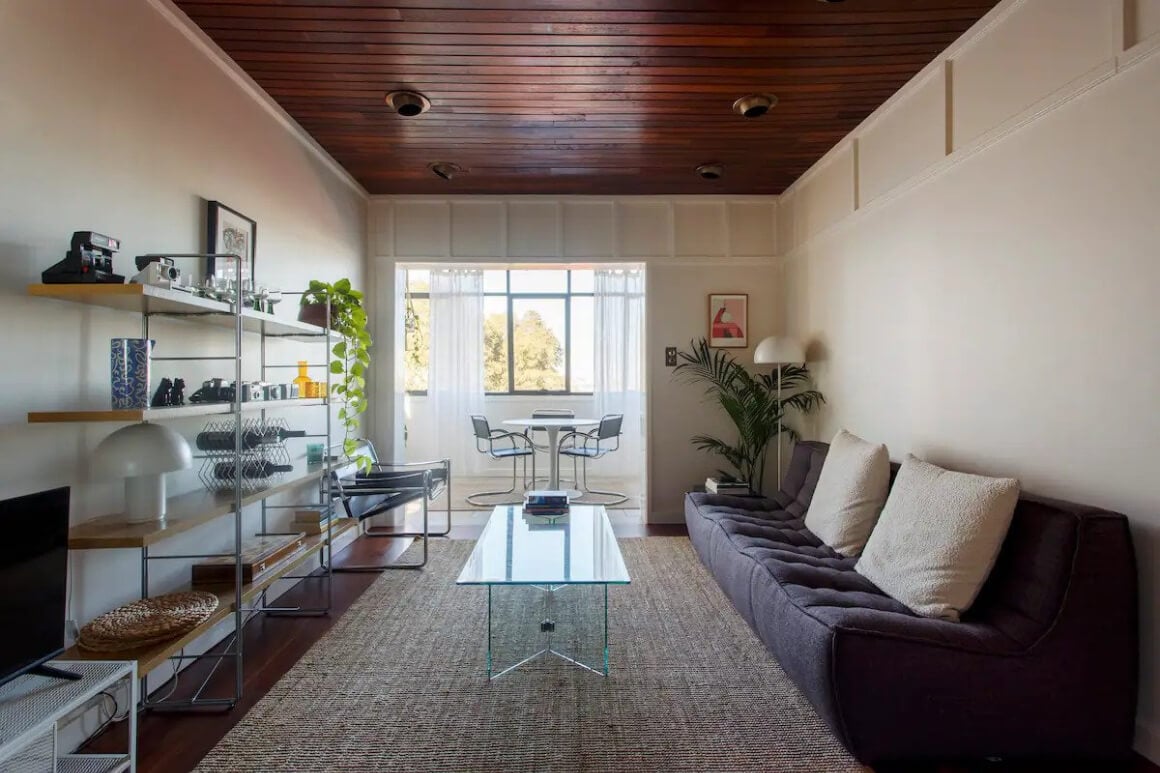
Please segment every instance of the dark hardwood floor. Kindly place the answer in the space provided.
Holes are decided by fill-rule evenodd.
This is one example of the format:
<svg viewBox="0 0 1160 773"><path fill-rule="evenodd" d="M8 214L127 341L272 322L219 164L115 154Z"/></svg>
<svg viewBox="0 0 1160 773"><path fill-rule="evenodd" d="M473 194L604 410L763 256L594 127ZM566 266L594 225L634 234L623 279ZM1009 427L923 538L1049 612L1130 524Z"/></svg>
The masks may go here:
<svg viewBox="0 0 1160 773"><path fill-rule="evenodd" d="M245 626L243 645L245 658L243 698L232 711L180 712L147 712L138 719L138 773L180 773L191 770L341 616L380 575L373 573L335 574L331 615L322 617L296 617L258 616ZM993 762L879 767L878 773L1041 773L1103 773L1114 770L1124 773L1160 773L1160 768L1139 757L1124 765L1051 763L1023 764ZM335 566L394 560L409 544L409 540L360 538L335 556ZM187 696L197 689L211 669L211 663L202 661L183 671L176 685L171 682L156 690L154 696ZM615 522L613 527L618 537L679 536L686 534L684 524L654 525ZM308 606L322 603L323 581L304 581L279 599L279 603ZM116 751L124 748L124 725L115 725L89 743L89 751ZM205 695L229 693L235 676L227 660L210 679ZM453 526L450 539L477 539L483 523Z"/></svg>

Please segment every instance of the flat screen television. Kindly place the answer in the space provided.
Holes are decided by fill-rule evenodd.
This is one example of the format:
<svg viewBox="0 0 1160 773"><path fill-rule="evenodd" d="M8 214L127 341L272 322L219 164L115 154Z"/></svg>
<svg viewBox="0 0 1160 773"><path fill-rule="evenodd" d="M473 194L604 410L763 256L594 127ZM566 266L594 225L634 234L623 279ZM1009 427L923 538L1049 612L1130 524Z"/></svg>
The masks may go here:
<svg viewBox="0 0 1160 773"><path fill-rule="evenodd" d="M5 632L0 638L0 685L28 671L72 679L71 674L44 667L44 662L60 654L64 650L68 561L68 539L70 488L65 487L0 501L0 590L0 629Z"/></svg>

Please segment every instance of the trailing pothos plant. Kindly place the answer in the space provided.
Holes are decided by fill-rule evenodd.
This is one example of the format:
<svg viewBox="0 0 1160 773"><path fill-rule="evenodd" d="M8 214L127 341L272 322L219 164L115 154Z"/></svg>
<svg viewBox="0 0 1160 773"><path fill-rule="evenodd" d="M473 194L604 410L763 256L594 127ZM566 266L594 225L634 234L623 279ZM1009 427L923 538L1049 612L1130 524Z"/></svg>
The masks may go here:
<svg viewBox="0 0 1160 773"><path fill-rule="evenodd" d="M343 402L337 416L344 429L343 452L348 459L355 462L365 471L369 471L373 460L365 454L356 454L360 446L356 435L360 426L360 417L367 411L366 376L370 366L369 350L372 344L368 329L368 317L363 304L364 294L352 288L350 280L343 278L333 283L311 280L307 291L303 294L301 305L330 303L330 327L342 337L331 349L330 372L340 379L331 385L331 394Z"/></svg>
<svg viewBox="0 0 1160 773"><path fill-rule="evenodd" d="M813 388L808 369L803 365L783 365L780 369L780 400L778 396L778 368L770 374L752 374L726 350L711 348L705 338L690 341L690 351L678 351L679 362L673 373L686 382L704 385L706 398L714 400L727 413L737 430L738 436L734 443L707 435L696 435L690 440L695 447L718 455L736 470L736 475L758 493L762 492L769 445L782 432L797 440L797 432L785 422L787 411L791 409L806 415L825 402L823 395Z"/></svg>

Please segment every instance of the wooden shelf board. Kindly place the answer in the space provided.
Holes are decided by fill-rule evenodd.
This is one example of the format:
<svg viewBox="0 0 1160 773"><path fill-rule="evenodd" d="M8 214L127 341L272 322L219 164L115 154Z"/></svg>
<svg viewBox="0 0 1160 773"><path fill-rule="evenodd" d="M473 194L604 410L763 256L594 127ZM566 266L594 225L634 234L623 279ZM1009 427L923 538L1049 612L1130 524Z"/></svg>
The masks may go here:
<svg viewBox="0 0 1160 773"><path fill-rule="evenodd" d="M182 291L137 284L32 284L26 289L29 295L131 312L194 317L202 323L224 327L234 327L234 316L229 304L196 296ZM326 330L322 327L253 310L243 310L243 327L246 331L299 340L316 340L326 335Z"/></svg>
<svg viewBox="0 0 1160 773"><path fill-rule="evenodd" d="M157 421L209 415L227 415L233 412L233 403L193 403L185 405L159 408L28 412L27 418L29 423L52 423L107 422L130 423L144 421ZM267 410L324 405L328 401L323 398L301 398L297 399L242 402L242 413L248 413Z"/></svg>
<svg viewBox="0 0 1160 773"><path fill-rule="evenodd" d="M226 588L210 590L219 596L219 606L209 618L188 633L160 644L113 653L101 653L89 652L73 646L59 657L63 660L106 660L114 656L119 660L136 660L138 665L138 675L143 676L167 662L169 658L234 613L236 596L233 586ZM242 590L243 604L257 597L262 591L312 558L325 543L327 534L307 535L302 549L285 559L262 576L257 582L244 584ZM357 526L357 520L344 518L337 521L332 528L332 536L336 537Z"/></svg>
<svg viewBox="0 0 1160 773"><path fill-rule="evenodd" d="M143 548L233 512L234 508L234 495L228 492L220 493L199 490L171 498L167 502L167 518L162 522L129 523L122 513L101 516L71 527L69 533L69 549ZM245 506L311 481L318 480L325 474L325 466L320 465L302 465L265 489L244 495L242 501Z"/></svg>

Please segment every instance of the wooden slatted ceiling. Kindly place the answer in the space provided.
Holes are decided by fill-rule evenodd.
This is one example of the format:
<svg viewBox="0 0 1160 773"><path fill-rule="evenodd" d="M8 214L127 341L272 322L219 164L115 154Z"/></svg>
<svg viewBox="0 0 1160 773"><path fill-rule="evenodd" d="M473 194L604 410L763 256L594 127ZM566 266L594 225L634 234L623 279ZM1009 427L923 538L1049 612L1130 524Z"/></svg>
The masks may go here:
<svg viewBox="0 0 1160 773"><path fill-rule="evenodd" d="M779 193L997 2L993 0L850 0L834 5L810 0L308 0L177 0L179 6L372 193L618 194ZM398 89L417 89L432 101L432 111L415 118L399 118L384 102L385 93ZM735 98L754 92L774 92L781 103L762 119L741 119L729 110ZM694 167L709 161L726 164L724 179L710 183L695 176ZM459 164L465 171L450 182L435 177L426 166L437 161Z"/></svg>

